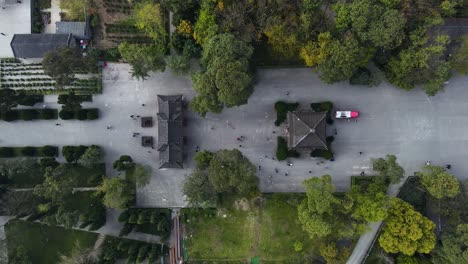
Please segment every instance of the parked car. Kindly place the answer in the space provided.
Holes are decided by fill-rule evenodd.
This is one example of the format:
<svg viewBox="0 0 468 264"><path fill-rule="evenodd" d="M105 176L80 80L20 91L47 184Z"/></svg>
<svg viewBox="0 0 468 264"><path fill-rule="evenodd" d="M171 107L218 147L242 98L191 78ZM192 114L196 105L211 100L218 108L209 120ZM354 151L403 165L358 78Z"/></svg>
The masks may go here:
<svg viewBox="0 0 468 264"><path fill-rule="evenodd" d="M340 119L344 119L357 118L359 116L359 112L357 111L336 111L335 114L335 118Z"/></svg>

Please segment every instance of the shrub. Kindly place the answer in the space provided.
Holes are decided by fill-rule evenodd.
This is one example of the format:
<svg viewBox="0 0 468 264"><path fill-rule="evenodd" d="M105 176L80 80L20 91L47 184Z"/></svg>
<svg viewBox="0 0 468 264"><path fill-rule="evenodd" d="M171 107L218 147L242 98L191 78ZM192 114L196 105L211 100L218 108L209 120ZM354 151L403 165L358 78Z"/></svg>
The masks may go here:
<svg viewBox="0 0 468 264"><path fill-rule="evenodd" d="M15 156L14 149L10 147L0 147L0 157L13 157Z"/></svg>
<svg viewBox="0 0 468 264"><path fill-rule="evenodd" d="M28 146L26 147L21 148L20 153L21 151L21 154L25 156L32 157L36 155L36 148Z"/></svg>
<svg viewBox="0 0 468 264"><path fill-rule="evenodd" d="M86 116L88 120L95 120L99 118L99 110L95 108L90 108L92 109L87 109L87 113Z"/></svg>
<svg viewBox="0 0 468 264"><path fill-rule="evenodd" d="M288 157L288 149L287 144L285 139L281 137L278 137L277 140L277 147L276 156L279 161L284 160Z"/></svg>
<svg viewBox="0 0 468 264"><path fill-rule="evenodd" d="M19 105L32 106L37 103L43 102L44 98L44 96L42 95L29 95L19 94L19 98L17 102Z"/></svg>
<svg viewBox="0 0 468 264"><path fill-rule="evenodd" d="M82 110L77 111L75 114L76 119L81 120L86 120L87 118L87 112L89 112L85 109L80 109Z"/></svg>
<svg viewBox="0 0 468 264"><path fill-rule="evenodd" d="M42 169L44 170L48 167L56 168L56 167L61 164L55 160L57 159L53 158L42 158L39 163Z"/></svg>
<svg viewBox="0 0 468 264"><path fill-rule="evenodd" d="M133 224L125 223L119 234L119 236L125 236L127 235L133 230L134 226Z"/></svg>
<svg viewBox="0 0 468 264"><path fill-rule="evenodd" d="M7 111L2 114L2 119L5 121L9 122L13 121L18 120L19 116L18 111L10 110L11 111Z"/></svg>
<svg viewBox="0 0 468 264"><path fill-rule="evenodd" d="M333 158L333 154L330 150L320 149L316 149L310 153L311 157L319 157L323 158L327 160L329 160Z"/></svg>
<svg viewBox="0 0 468 264"><path fill-rule="evenodd" d="M37 110L29 109L25 109L27 110L21 110L20 112L20 116L22 120L28 121L33 120L38 118L39 114Z"/></svg>
<svg viewBox="0 0 468 264"><path fill-rule="evenodd" d="M52 109L44 109L40 111L39 114L40 119L48 120L52 119L56 119L56 110Z"/></svg>
<svg viewBox="0 0 468 264"><path fill-rule="evenodd" d="M88 147L86 146L81 145L79 146L64 146L62 149L62 153L66 161L70 163L74 163L78 161L85 152Z"/></svg>
<svg viewBox="0 0 468 264"><path fill-rule="evenodd" d="M333 107L333 103L329 101L323 101L325 102L313 103L312 102L311 107L313 111L318 112L328 112L332 111Z"/></svg>
<svg viewBox="0 0 468 264"><path fill-rule="evenodd" d="M64 120L69 120L74 118L74 113L69 111L63 110L62 109L59 113L59 117Z"/></svg>
<svg viewBox="0 0 468 264"><path fill-rule="evenodd" d="M289 112L293 111L297 109L299 105L299 103L288 103L281 101L279 101L275 103L275 109L277 113L277 118L275 122L275 125L278 126L285 121L287 116L287 112Z"/></svg>
<svg viewBox="0 0 468 264"><path fill-rule="evenodd" d="M58 155L58 147L54 146L47 145L45 146L40 148L40 151L43 156L54 157Z"/></svg>

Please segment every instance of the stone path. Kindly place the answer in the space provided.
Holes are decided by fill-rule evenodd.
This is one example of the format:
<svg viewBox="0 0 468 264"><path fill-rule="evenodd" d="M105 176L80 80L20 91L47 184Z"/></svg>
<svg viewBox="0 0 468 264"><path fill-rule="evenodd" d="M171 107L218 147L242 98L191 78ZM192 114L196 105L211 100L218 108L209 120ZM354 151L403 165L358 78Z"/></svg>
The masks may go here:
<svg viewBox="0 0 468 264"><path fill-rule="evenodd" d="M51 22L50 24L46 24L44 28L44 33L55 34L56 32L56 22L60 22L61 21L60 12L62 12L62 10L60 7L60 0L51 0L51 8L45 9L41 11L52 13L51 14Z"/></svg>

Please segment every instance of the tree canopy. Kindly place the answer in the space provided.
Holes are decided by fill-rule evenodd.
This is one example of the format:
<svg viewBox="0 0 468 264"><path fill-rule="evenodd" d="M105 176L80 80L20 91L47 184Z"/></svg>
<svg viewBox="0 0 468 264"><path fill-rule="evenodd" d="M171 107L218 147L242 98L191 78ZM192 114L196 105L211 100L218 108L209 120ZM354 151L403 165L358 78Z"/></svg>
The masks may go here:
<svg viewBox="0 0 468 264"><path fill-rule="evenodd" d="M140 44L131 44L127 42L124 42L119 45L118 49L121 55L123 60L131 64L132 68L131 72L133 77L144 80L149 76L149 71L165 71L165 66L164 53L156 45Z"/></svg>
<svg viewBox="0 0 468 264"><path fill-rule="evenodd" d="M458 181L455 176L447 172L446 172L444 168L440 166L426 165L423 169L419 174L421 179L421 183L434 198L441 199L447 197L452 198L456 196L460 191L460 185Z"/></svg>
<svg viewBox="0 0 468 264"><path fill-rule="evenodd" d="M192 75L193 86L197 94L191 103L192 108L202 116L209 112L220 113L225 105L227 107L232 107L247 103L248 98L252 92L252 77L250 73L250 59L254 49L249 45L230 34L221 34L211 38L204 48L202 59L202 71Z"/></svg>
<svg viewBox="0 0 468 264"><path fill-rule="evenodd" d="M393 198L390 202L390 207L388 212L388 216L382 229L382 232L378 239L380 245L387 253L400 253L411 256L417 252L427 254L435 247L435 233L434 235L435 224L430 220L417 211L409 204L398 198Z"/></svg>
<svg viewBox="0 0 468 264"><path fill-rule="evenodd" d="M55 50L46 53L42 61L43 70L45 74L50 76L51 78L55 80L57 86L60 87L71 84L75 80L74 69L76 67L79 65L81 59L79 54L76 49L71 48L67 47L62 47Z"/></svg>
<svg viewBox="0 0 468 264"><path fill-rule="evenodd" d="M78 161L79 164L85 167L90 168L94 167L95 165L100 163L103 155L102 150L99 146L93 145L89 146L83 154Z"/></svg>
<svg viewBox="0 0 468 264"><path fill-rule="evenodd" d="M442 236L441 245L436 248L432 255L433 256L432 261L435 264L449 264L468 263L468 224L460 224L454 233L450 233Z"/></svg>
<svg viewBox="0 0 468 264"><path fill-rule="evenodd" d="M258 192L258 179L256 175L256 167L237 149L231 150L222 150L213 153L205 151L200 152L196 155L195 159L197 163L197 170L184 180L183 191L186 196L189 203L199 205L207 205L213 202L214 194L219 193L242 196L249 196Z"/></svg>
<svg viewBox="0 0 468 264"><path fill-rule="evenodd" d="M133 174L135 178L136 184L139 187L143 187L149 183L151 181L152 171L151 167L146 165L136 164L136 166L134 168Z"/></svg>
<svg viewBox="0 0 468 264"><path fill-rule="evenodd" d="M102 184L98 188L100 193L104 194L103 200L103 204L107 207L111 208L122 209L126 208L130 202L134 200L134 188L132 188L128 182L123 179L117 177L109 178L104 177Z"/></svg>
<svg viewBox="0 0 468 264"><path fill-rule="evenodd" d="M395 184L399 182L404 176L405 171L404 170L396 161L397 159L395 155L386 155L385 159L383 158L372 159L373 169L379 172L380 176L385 178L386 180L392 184Z"/></svg>
<svg viewBox="0 0 468 264"><path fill-rule="evenodd" d="M154 1L146 1L148 0L136 3L133 10L133 17L136 27L144 31L152 38L154 42L154 46L157 51L163 54L167 51L167 40L168 36L165 27L165 20L164 13L159 3L155 3Z"/></svg>

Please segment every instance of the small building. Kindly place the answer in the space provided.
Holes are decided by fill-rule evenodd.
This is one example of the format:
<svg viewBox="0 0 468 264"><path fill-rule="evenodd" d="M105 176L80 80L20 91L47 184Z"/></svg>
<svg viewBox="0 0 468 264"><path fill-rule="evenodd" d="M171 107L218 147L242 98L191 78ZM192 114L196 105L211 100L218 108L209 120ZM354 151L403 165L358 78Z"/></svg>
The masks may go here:
<svg viewBox="0 0 468 264"><path fill-rule="evenodd" d="M89 40L91 37L91 31L89 25L89 23L85 22L80 22L58 21L60 22L56 22L56 34L72 34L73 37L79 41L80 40Z"/></svg>
<svg viewBox="0 0 468 264"><path fill-rule="evenodd" d="M15 34L10 44L15 58L28 59L43 58L45 55L47 53L61 47L75 47L76 45L75 39L72 36L72 34Z"/></svg>
<svg viewBox="0 0 468 264"><path fill-rule="evenodd" d="M159 151L160 169L171 168L183 168L183 104L182 95L169 95L171 96L157 95L158 101L159 113L157 114L158 120L158 139L157 150Z"/></svg>
<svg viewBox="0 0 468 264"><path fill-rule="evenodd" d="M294 150L302 152L311 152L316 149L322 149L327 150L328 148L326 142L326 112L315 112L311 110L300 110L287 113L288 131L288 146L289 150Z"/></svg>

